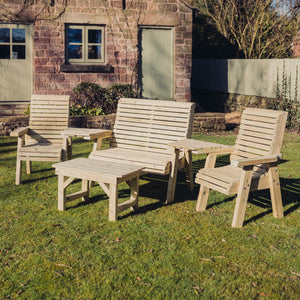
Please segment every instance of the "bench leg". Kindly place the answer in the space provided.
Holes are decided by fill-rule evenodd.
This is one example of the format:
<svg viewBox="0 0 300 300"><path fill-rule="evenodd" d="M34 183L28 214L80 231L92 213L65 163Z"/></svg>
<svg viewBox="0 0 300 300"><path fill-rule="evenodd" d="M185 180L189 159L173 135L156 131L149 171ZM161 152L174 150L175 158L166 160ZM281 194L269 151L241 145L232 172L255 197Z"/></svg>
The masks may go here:
<svg viewBox="0 0 300 300"><path fill-rule="evenodd" d="M177 179L178 165L179 154L180 150L179 149L175 149L175 151L171 165L171 170L169 176L168 186L167 191L167 196L165 204L168 204L173 202L174 200L176 184Z"/></svg>
<svg viewBox="0 0 300 300"><path fill-rule="evenodd" d="M31 161L26 161L26 168L27 174L31 174L32 169L32 165Z"/></svg>
<svg viewBox="0 0 300 300"><path fill-rule="evenodd" d="M18 185L21 183L22 171L22 161L18 158L17 157L16 166L16 180L15 184Z"/></svg>
<svg viewBox="0 0 300 300"><path fill-rule="evenodd" d="M116 221L117 217L118 198L118 184L110 184L109 191L109 221Z"/></svg>
<svg viewBox="0 0 300 300"><path fill-rule="evenodd" d="M65 177L62 175L58 175L58 210L63 211L66 209L66 191L64 186L65 181Z"/></svg>
<svg viewBox="0 0 300 300"><path fill-rule="evenodd" d="M130 201L134 201L132 202L134 203L131 208L134 212L135 211L138 209L138 205L139 189L139 177L135 177L137 178L133 178L130 183L131 190L130 197Z"/></svg>

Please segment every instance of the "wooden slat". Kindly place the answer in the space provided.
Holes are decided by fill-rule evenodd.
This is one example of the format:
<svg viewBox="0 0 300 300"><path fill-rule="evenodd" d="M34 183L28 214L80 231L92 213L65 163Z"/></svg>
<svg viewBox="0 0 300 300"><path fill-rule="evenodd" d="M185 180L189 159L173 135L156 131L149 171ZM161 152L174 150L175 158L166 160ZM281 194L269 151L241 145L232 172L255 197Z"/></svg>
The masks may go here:
<svg viewBox="0 0 300 300"><path fill-rule="evenodd" d="M147 147L149 148L138 146L125 144L119 143L112 143L112 147L116 147L125 150L131 150L142 151L146 151L150 153L165 154L169 154L169 155L174 152L174 149L170 149L154 148Z"/></svg>
<svg viewBox="0 0 300 300"><path fill-rule="evenodd" d="M187 108L191 108L191 103L176 101L153 100L148 100L135 98L123 98L119 100L119 104L120 106L126 104L132 105L141 106L141 105L145 107L147 106L162 107L170 107Z"/></svg>
<svg viewBox="0 0 300 300"><path fill-rule="evenodd" d="M169 131L171 135L172 134L176 133L176 132L181 135L184 135L187 131L187 127L183 124L179 124L179 126L158 125L152 124L151 125L151 130L154 132ZM127 130L134 130L144 132L150 127L149 124L145 123L140 123L137 125L133 123L129 122L117 122L119 123L115 124L114 129Z"/></svg>
<svg viewBox="0 0 300 300"><path fill-rule="evenodd" d="M256 148L267 151L271 151L270 150L272 147L272 145L267 145L259 143L256 142L256 143L245 141L244 141L240 139L239 138L236 142L236 145L244 146L252 148Z"/></svg>
<svg viewBox="0 0 300 300"><path fill-rule="evenodd" d="M238 144L238 145L235 146L235 149L239 151L243 151L247 153L250 153L258 155L266 155L271 154L270 151L261 150L256 148L246 147L248 146L243 146Z"/></svg>
<svg viewBox="0 0 300 300"><path fill-rule="evenodd" d="M249 132L253 132L254 135L256 132L261 133L272 135L274 134L274 129L261 128L261 127L250 126L242 124L240 126L241 130L245 130Z"/></svg>
<svg viewBox="0 0 300 300"><path fill-rule="evenodd" d="M262 131L264 127L265 128L274 130L274 123L270 123L266 122L266 121L265 117L263 120L259 121L255 120L257 121L249 120L243 120L243 124L245 125L257 127L261 128Z"/></svg>
<svg viewBox="0 0 300 300"><path fill-rule="evenodd" d="M241 136L245 136L243 135L247 136L260 138L264 138L269 140L273 140L274 136L274 134L265 133L259 132L255 132L251 131L241 128L240 127L238 137Z"/></svg>
<svg viewBox="0 0 300 300"><path fill-rule="evenodd" d="M121 119L119 120L125 119L123 120L128 120L128 118L132 118L132 120L136 119L137 121L137 115L138 117L138 118L144 121L147 120L167 121L176 122L182 122L185 124L186 124L188 120L186 118L182 118L178 116L163 115L165 116L150 115L151 116L149 119L149 115L137 114L135 114L134 112L131 114L121 114L123 113L118 114L118 120Z"/></svg>
<svg viewBox="0 0 300 300"><path fill-rule="evenodd" d="M262 138L251 136L243 135L239 135L236 140L237 143L246 141L247 142L255 143L263 145L268 145L272 144L273 140L271 139Z"/></svg>

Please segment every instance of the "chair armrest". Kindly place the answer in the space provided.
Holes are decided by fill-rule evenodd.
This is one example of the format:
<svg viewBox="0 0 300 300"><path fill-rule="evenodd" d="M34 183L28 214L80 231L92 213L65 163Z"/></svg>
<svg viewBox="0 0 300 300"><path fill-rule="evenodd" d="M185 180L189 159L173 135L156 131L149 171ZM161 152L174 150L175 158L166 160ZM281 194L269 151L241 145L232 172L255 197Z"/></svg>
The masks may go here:
<svg viewBox="0 0 300 300"><path fill-rule="evenodd" d="M29 131L29 127L23 127L19 128L11 132L10 135L12 137L19 137L24 135L28 133Z"/></svg>
<svg viewBox="0 0 300 300"><path fill-rule="evenodd" d="M110 138L112 135L112 130L104 130L106 131L102 132L90 134L90 138L91 140L101 138L101 139Z"/></svg>
<svg viewBox="0 0 300 300"><path fill-rule="evenodd" d="M277 154L279 155L274 155L258 157L248 158L236 160L232 160L231 165L235 167L239 167L252 166L259 164L267 163L271 163L276 162L281 159L282 159L282 154Z"/></svg>

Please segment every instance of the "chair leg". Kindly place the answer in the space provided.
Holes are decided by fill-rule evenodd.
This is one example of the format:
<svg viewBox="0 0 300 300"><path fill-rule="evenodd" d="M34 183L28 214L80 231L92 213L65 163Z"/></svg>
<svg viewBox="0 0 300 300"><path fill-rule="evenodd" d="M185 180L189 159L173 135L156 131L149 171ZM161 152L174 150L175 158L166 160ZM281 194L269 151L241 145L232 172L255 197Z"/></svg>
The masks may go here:
<svg viewBox="0 0 300 300"><path fill-rule="evenodd" d="M200 185L200 188L197 201L196 207L196 211L204 211L206 210L207 202L210 190L209 188L202 185Z"/></svg>
<svg viewBox="0 0 300 300"><path fill-rule="evenodd" d="M243 225L244 218L248 199L251 183L252 176L253 172L251 166L251 168L243 170L241 178L238 192L236 200L236 202L233 219L232 222L232 227L241 228Z"/></svg>
<svg viewBox="0 0 300 300"><path fill-rule="evenodd" d="M273 215L276 218L281 218L284 216L283 211L282 199L281 192L279 176L279 174L277 166L273 166L268 169L268 175L270 191L272 205Z"/></svg>
<svg viewBox="0 0 300 300"><path fill-rule="evenodd" d="M26 168L27 174L31 174L32 166L32 165L31 161L26 161Z"/></svg>
<svg viewBox="0 0 300 300"><path fill-rule="evenodd" d="M15 184L18 185L21 183L22 171L22 161L18 158L17 157L16 166L16 179Z"/></svg>

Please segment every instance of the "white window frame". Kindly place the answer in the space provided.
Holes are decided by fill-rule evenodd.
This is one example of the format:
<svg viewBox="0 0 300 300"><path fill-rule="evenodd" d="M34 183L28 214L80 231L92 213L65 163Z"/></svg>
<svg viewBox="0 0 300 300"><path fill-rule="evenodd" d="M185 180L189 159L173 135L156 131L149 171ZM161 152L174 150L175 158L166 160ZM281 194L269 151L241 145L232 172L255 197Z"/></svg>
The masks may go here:
<svg viewBox="0 0 300 300"><path fill-rule="evenodd" d="M67 63L72 64L104 64L105 62L105 28L104 26L94 25L86 25L70 24L66 24L66 59ZM72 29L81 29L82 31L82 42L80 43L72 43L68 41L68 32L69 28ZM88 46L91 45L101 46L101 59L89 59L88 56ZM89 43L88 40L88 30L91 30L89 29L100 30L101 30L101 43ZM71 45L81 45L82 47L82 58L69 58L69 53L68 46Z"/></svg>

